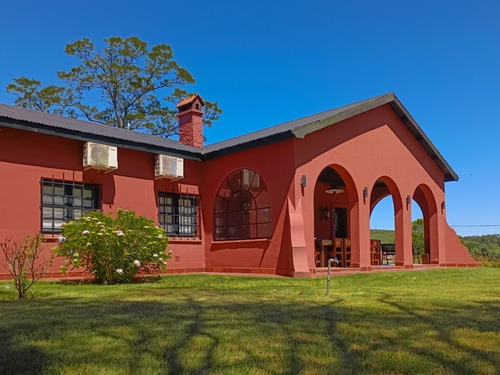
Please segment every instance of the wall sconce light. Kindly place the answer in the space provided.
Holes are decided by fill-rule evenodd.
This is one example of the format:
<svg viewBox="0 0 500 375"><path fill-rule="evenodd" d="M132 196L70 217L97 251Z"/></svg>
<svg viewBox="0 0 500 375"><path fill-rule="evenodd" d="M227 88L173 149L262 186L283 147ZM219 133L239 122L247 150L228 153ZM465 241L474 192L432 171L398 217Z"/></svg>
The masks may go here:
<svg viewBox="0 0 500 375"><path fill-rule="evenodd" d="M366 198L368 197L368 188L366 187L364 187L363 192L363 197Z"/></svg>
<svg viewBox="0 0 500 375"><path fill-rule="evenodd" d="M306 175L302 175L301 180L301 185L302 187L306 187L307 184L306 179Z"/></svg>
<svg viewBox="0 0 500 375"><path fill-rule="evenodd" d="M330 210L328 206L325 206L320 208L320 218L323 220L328 220L330 216Z"/></svg>
<svg viewBox="0 0 500 375"><path fill-rule="evenodd" d="M411 196L409 195L407 195L406 200L406 204L409 206L411 203Z"/></svg>
<svg viewBox="0 0 500 375"><path fill-rule="evenodd" d="M445 201L442 201L441 204L441 209L444 210L445 210Z"/></svg>

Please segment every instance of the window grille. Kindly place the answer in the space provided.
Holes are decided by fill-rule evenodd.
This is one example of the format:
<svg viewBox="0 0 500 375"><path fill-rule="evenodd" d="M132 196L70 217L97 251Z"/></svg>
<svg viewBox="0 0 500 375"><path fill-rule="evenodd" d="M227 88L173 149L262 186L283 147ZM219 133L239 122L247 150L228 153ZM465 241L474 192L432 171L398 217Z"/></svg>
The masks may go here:
<svg viewBox="0 0 500 375"><path fill-rule="evenodd" d="M158 200L159 220L160 227L164 229L167 235L175 237L200 237L199 228L199 218L200 214L199 203L199 197L194 195L159 192Z"/></svg>
<svg viewBox="0 0 500 375"><path fill-rule="evenodd" d="M99 209L99 185L85 184L72 181L59 181L52 179L41 179L41 222L43 233L61 233L62 222L68 222L80 218L91 211L95 211Z"/></svg>
<svg viewBox="0 0 500 375"><path fill-rule="evenodd" d="M259 175L254 171L247 169L241 169L230 174L223 182L220 187L216 198L214 214L214 240L221 240L246 239L269 238L272 236L271 229L271 219L270 196L266 185Z"/></svg>

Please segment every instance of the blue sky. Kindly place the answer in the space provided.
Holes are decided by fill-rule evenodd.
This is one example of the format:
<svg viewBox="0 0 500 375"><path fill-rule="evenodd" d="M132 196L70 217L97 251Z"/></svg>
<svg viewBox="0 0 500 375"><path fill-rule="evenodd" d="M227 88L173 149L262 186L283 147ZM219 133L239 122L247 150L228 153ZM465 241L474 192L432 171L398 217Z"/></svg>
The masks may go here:
<svg viewBox="0 0 500 375"><path fill-rule="evenodd" d="M193 89L209 100L217 100L224 111L221 121L204 133L210 143L392 91L396 94L461 179L446 184L448 222L452 225L499 225L495 227L456 227L457 232L462 235L500 233L500 22L500 3L490 1L315 1L127 1L3 0L0 35L0 103L13 104L15 97L5 92L5 87L16 77L23 75L41 80L43 84L59 84L55 72L73 67L77 62L64 54L64 45L87 36L99 46L106 37L135 35L151 44L166 43L172 46L176 60L191 72L197 81ZM393 225L390 202L377 207L372 219L372 227L389 228Z"/></svg>

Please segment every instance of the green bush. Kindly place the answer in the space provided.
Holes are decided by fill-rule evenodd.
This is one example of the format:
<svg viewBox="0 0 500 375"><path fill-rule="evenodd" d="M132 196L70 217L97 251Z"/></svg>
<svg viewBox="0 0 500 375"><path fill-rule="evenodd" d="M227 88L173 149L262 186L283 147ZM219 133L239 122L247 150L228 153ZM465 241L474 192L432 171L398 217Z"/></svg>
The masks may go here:
<svg viewBox="0 0 500 375"><path fill-rule="evenodd" d="M59 247L54 248L54 252L66 259L67 264L61 267L62 273L66 272L68 266L75 268L84 268L95 276L96 283L128 283L140 270L149 273L155 270L166 270L166 261L171 257L171 252L167 250L168 239L163 229L157 228L152 220L137 215L132 211L119 210L115 219L100 212L91 212L89 215L63 225Z"/></svg>

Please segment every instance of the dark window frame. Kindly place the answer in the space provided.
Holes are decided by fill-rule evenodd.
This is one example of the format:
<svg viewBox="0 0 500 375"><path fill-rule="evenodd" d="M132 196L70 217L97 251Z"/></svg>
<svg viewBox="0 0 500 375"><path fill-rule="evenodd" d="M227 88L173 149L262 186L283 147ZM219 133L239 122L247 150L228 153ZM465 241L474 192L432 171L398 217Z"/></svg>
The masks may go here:
<svg viewBox="0 0 500 375"><path fill-rule="evenodd" d="M56 234L61 233L62 223L72 221L81 217L92 211L100 211L100 199L101 193L100 185L71 181L42 178L40 182L41 196L41 203L40 207L41 219L41 232L47 234Z"/></svg>
<svg viewBox="0 0 500 375"><path fill-rule="evenodd" d="M200 224L200 196L182 193L158 192L158 193L158 223L160 228L164 229L167 235L174 238L194 238L201 239Z"/></svg>
<svg viewBox="0 0 500 375"><path fill-rule="evenodd" d="M216 198L225 202L225 210L219 212L215 206L214 211L214 228L213 235L214 241L248 240L267 239L272 238L272 220L270 204L260 207L257 203L257 199L261 193L269 193L266 185L261 176L255 171L248 169L238 169L227 176L219 187ZM224 186L229 187L231 194L229 197L224 197L221 193ZM239 174L238 178L239 182L238 186L235 186L230 179L235 173ZM263 185L261 189L257 191L251 191L255 180L259 185ZM253 173L251 180L244 184L245 178L244 179L245 170L247 174ZM230 208L235 206L239 207L237 210ZM237 223L232 222L236 218ZM223 224L218 224L219 220ZM246 195L247 199L243 199ZM260 219L264 217L268 219Z"/></svg>

